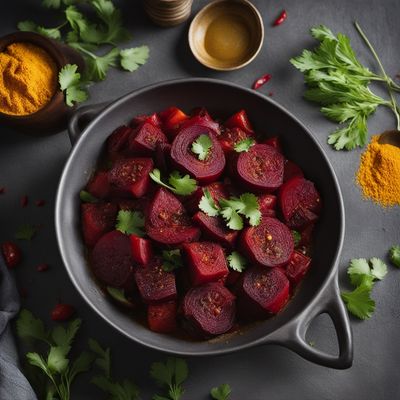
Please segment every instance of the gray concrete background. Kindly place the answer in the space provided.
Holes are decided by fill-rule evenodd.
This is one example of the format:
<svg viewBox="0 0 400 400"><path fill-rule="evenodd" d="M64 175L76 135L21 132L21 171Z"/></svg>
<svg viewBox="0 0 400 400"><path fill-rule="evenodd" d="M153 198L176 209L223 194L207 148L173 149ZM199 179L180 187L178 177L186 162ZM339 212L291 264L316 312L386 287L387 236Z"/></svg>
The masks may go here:
<svg viewBox="0 0 400 400"><path fill-rule="evenodd" d="M377 49L389 74L394 75L400 71L399 58L400 31L398 25L400 2L396 0L348 1L341 0L321 1L310 0L254 1L263 16L265 25L265 41L261 52L254 62L242 70L225 73L207 70L195 61L188 48L186 38L189 22L169 30L155 27L144 14L138 1L119 1L124 10L125 23L133 35L132 41L125 46L147 44L151 50L150 61L135 73L112 71L107 80L92 87L90 102L110 100L150 83L181 77L207 76L234 82L249 88L256 78L267 72L274 77L261 91L274 93L273 98L302 120L324 147L338 176L344 197L346 213L346 234L340 267L340 282L343 287L347 286L345 272L349 259L357 257L385 257L389 246L400 241L398 208L385 210L361 198L360 192L354 183L354 173L357 168L361 151L335 152L326 143L327 133L335 127L322 117L317 107L304 101L302 75L289 64L288 59L314 44L308 33L310 26L323 23L333 30L348 34L361 61L375 70L377 67L352 26L352 22L357 19ZM30 243L21 243L26 259L16 272L19 284L27 289L28 295L24 305L48 321L49 312L58 299L74 304L84 322L77 345L81 349L90 336L112 348L115 377L132 377L142 389L142 399L149 399L156 389L147 378L151 361L163 359L164 355L136 345L112 329L85 304L69 281L58 252L53 223L53 206L59 176L71 147L65 132L45 138L30 138L4 127L0 127L0 186L7 187L7 194L0 196L0 241L10 238L21 223L26 222L44 224L37 237ZM376 312L369 321L361 322L352 318L355 351L353 367L349 370L337 371L313 365L288 350L275 346L256 348L236 354L215 358L189 359L190 377L186 385L185 399L206 399L210 388L225 382L233 387L232 399L264 400L357 399L373 400L396 399L400 397L399 365L400 299L399 290L400 272L390 266L387 278L374 288L373 295L377 302ZM57 25L56 13L43 11L35 0L14 0L3 7L0 16L0 35L14 31L18 20L32 19L46 25ZM335 337L329 318L321 316L311 327L309 337L319 347L335 352ZM379 110L369 123L369 132L374 134L394 127L394 117L386 110ZM78 379L71 398L79 400L105 397L89 384L86 376ZM284 7L288 13L288 19L281 27L271 28L272 22ZM40 274L34 268L39 262L48 262L52 267L48 272ZM24 194L29 195L30 203L24 210L19 206L19 199ZM46 198L46 207L38 208L33 205L34 199ZM193 12L208 2L199 0L194 2ZM373 88L380 94L381 88Z"/></svg>

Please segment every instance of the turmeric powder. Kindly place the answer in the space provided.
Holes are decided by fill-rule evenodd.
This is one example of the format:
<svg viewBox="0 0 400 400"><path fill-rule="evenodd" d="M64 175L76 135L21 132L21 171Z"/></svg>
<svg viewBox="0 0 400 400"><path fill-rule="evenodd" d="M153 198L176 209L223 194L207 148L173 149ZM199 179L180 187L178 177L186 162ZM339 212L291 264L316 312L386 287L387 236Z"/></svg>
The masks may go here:
<svg viewBox="0 0 400 400"><path fill-rule="evenodd" d="M52 57L42 48L30 43L24 42L17 42L8 46L5 51L0 53L0 112L11 115L26 115L34 113L45 106L51 99L57 88L57 75L58 69Z"/></svg>
<svg viewBox="0 0 400 400"><path fill-rule="evenodd" d="M400 205L400 148L389 144L379 144L379 135L375 135L372 139L366 150L361 157L361 161L357 175L357 181L361 188L364 196L371 199L377 203L384 206L389 206Z"/></svg>

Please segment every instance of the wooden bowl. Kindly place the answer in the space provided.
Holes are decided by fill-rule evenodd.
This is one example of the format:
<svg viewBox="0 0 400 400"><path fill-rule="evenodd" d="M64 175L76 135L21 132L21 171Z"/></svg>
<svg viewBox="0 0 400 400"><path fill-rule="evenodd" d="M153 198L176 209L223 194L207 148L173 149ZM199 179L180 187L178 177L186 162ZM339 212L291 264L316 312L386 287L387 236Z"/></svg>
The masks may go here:
<svg viewBox="0 0 400 400"><path fill-rule="evenodd" d="M63 93L58 89L50 100L45 106L34 113L26 115L11 115L0 112L0 122L13 127L26 134L42 136L56 133L66 128L69 117L73 111L73 107L68 107L65 103ZM84 70L84 60L75 50L68 46L53 40L32 32L16 32L0 38L0 52L4 51L7 46L15 42L29 42L42 48L52 57L59 71L65 64L77 64L80 71Z"/></svg>
<svg viewBox="0 0 400 400"><path fill-rule="evenodd" d="M196 16L191 23L188 37L191 50L196 59L204 65L215 70L229 71L241 68L248 64L256 57L260 50L264 39L264 29L262 17L254 5L250 2L246 0L215 0L203 8ZM229 49L234 50L231 53ZM220 34L215 35L216 32Z"/></svg>

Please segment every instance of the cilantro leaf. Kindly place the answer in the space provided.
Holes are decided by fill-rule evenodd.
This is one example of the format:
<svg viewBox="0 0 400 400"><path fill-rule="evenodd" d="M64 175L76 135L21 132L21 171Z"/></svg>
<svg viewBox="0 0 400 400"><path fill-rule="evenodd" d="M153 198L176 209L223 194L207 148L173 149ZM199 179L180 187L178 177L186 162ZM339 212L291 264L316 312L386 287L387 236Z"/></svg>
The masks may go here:
<svg viewBox="0 0 400 400"><path fill-rule="evenodd" d="M106 289L108 293L112 298L118 302L127 306L132 306L132 303L126 298L125 291L122 289L110 287L107 287Z"/></svg>
<svg viewBox="0 0 400 400"><path fill-rule="evenodd" d="M90 353L86 352L82 352L74 361L71 366L68 372L68 382L72 382L77 375L81 373L85 372L89 370L92 364L94 357Z"/></svg>
<svg viewBox="0 0 400 400"><path fill-rule="evenodd" d="M88 93L83 89L76 86L71 86L66 89L66 104L71 107L76 103L78 103L85 102L88 98Z"/></svg>
<svg viewBox="0 0 400 400"><path fill-rule="evenodd" d="M65 350L66 349L62 346L52 346L48 355L47 362L48 369L52 372L63 373L67 369L69 361L66 357Z"/></svg>
<svg viewBox="0 0 400 400"><path fill-rule="evenodd" d="M139 212L135 211L123 210L119 210L117 217L116 229L125 234L134 234L141 237L145 234L143 230L144 226L144 216Z"/></svg>
<svg viewBox="0 0 400 400"><path fill-rule="evenodd" d="M229 266L232 270L239 272L243 272L246 266L247 262L247 261L239 252L235 251L233 251L227 258Z"/></svg>
<svg viewBox="0 0 400 400"><path fill-rule="evenodd" d="M252 138L248 138L239 142L234 145L234 150L237 152L246 152L255 144L255 140Z"/></svg>
<svg viewBox="0 0 400 400"><path fill-rule="evenodd" d="M161 173L159 169L153 169L149 174L150 178L155 182L164 187L168 189L174 193L180 195L188 195L194 192L196 189L197 182L188 175L182 176L176 171L172 172L169 177L169 181L170 185L164 183L161 179Z"/></svg>
<svg viewBox="0 0 400 400"><path fill-rule="evenodd" d="M237 211L241 214L248 218L251 226L258 226L261 221L261 213L259 210L259 206L257 196L251 193L245 193L240 196L240 201L244 204Z"/></svg>
<svg viewBox="0 0 400 400"><path fill-rule="evenodd" d="M82 202L94 203L98 202L98 199L92 195L88 192L84 190L81 190L79 195Z"/></svg>
<svg viewBox="0 0 400 400"><path fill-rule="evenodd" d="M112 396L111 398L117 400L121 399L122 400L137 400L139 395L138 387L131 382L126 380L121 384L117 382L114 382L104 376L96 376L90 381L106 393Z"/></svg>
<svg viewBox="0 0 400 400"><path fill-rule="evenodd" d="M111 66L115 67L117 64L117 59L119 55L119 48L114 48L102 56L95 56L93 55L86 58L87 70L87 75L89 80L98 81L104 80L108 71Z"/></svg>
<svg viewBox="0 0 400 400"><path fill-rule="evenodd" d="M26 21L22 21L17 24L18 29L21 31L36 32L37 24L32 21L28 20L24 20Z"/></svg>
<svg viewBox="0 0 400 400"><path fill-rule="evenodd" d="M30 311L26 309L22 309L19 314L16 324L17 333L20 338L25 339L33 339L40 340L44 342L48 342L48 336L45 330L43 322L39 319L34 317L34 316Z"/></svg>
<svg viewBox="0 0 400 400"><path fill-rule="evenodd" d="M347 271L348 274L350 278L351 283L355 286L359 286L362 282L363 276L368 275L370 275L370 268L368 263L366 259L362 258L358 259L355 259L351 260L350 265Z"/></svg>
<svg viewBox="0 0 400 400"><path fill-rule="evenodd" d="M371 291L371 287L365 284L361 284L351 292L342 292L341 296L347 307L350 312L357 317L361 319L369 319L372 315L375 309L375 302L370 296Z"/></svg>
<svg viewBox="0 0 400 400"><path fill-rule="evenodd" d="M196 154L198 159L202 161L204 161L207 157L212 146L212 142L209 136L210 135L202 134L192 143L191 149L194 154Z"/></svg>
<svg viewBox="0 0 400 400"><path fill-rule="evenodd" d="M44 360L42 356L35 352L30 352L26 354L26 357L29 363L30 364L39 368L44 371L46 375L51 376L51 371L48 369L46 361Z"/></svg>
<svg viewBox="0 0 400 400"><path fill-rule="evenodd" d="M396 245L395 245L391 247L389 251L389 256L391 261L396 267L400 268L400 246Z"/></svg>
<svg viewBox="0 0 400 400"><path fill-rule="evenodd" d="M137 70L139 66L145 64L149 57L149 50L148 46L141 46L139 47L125 49L120 51L121 60L121 64L122 68L131 72Z"/></svg>
<svg viewBox="0 0 400 400"><path fill-rule="evenodd" d="M80 81L81 75L77 71L78 66L75 64L67 64L60 70L59 75L59 79L60 89L65 92L65 98L67 106L72 106L76 103L79 103L87 100L88 96L87 92L83 89Z"/></svg>
<svg viewBox="0 0 400 400"><path fill-rule="evenodd" d="M61 33L59 27L53 28L47 28L38 25L32 21L26 20L27 21L22 21L17 24L18 29L21 31L35 32L52 39L58 40L61 39Z"/></svg>
<svg viewBox="0 0 400 400"><path fill-rule="evenodd" d="M183 263L181 253L179 249L175 249L171 250L163 250L162 254L163 258L163 260L162 269L167 272L172 271L183 266Z"/></svg>
<svg viewBox="0 0 400 400"><path fill-rule="evenodd" d="M243 221L243 220L240 215L236 212L234 208L233 208L228 205L224 205L223 199L221 199L219 203L222 207L220 212L221 216L225 219L227 227L233 230L242 230L244 226Z"/></svg>
<svg viewBox="0 0 400 400"><path fill-rule="evenodd" d="M371 274L375 279L382 280L385 276L387 273L387 267L385 263L381 260L375 257L370 259L370 262L372 266L371 270Z"/></svg>
<svg viewBox="0 0 400 400"><path fill-rule="evenodd" d="M295 247L298 247L301 240L301 234L297 231L295 230L291 230L294 242Z"/></svg>
<svg viewBox="0 0 400 400"><path fill-rule="evenodd" d="M18 229L15 235L15 238L18 239L22 240L26 240L30 241L33 238L37 231L35 227L30 224L22 224Z"/></svg>
<svg viewBox="0 0 400 400"><path fill-rule="evenodd" d="M225 384L220 385L220 386L212 388L210 393L212 398L215 400L229 400L231 392L231 390L230 385L226 384Z"/></svg>
<svg viewBox="0 0 400 400"><path fill-rule="evenodd" d="M61 2L61 0L42 0L42 5L47 8L52 8L56 9L60 8Z"/></svg>
<svg viewBox="0 0 400 400"><path fill-rule="evenodd" d="M208 189L204 189L203 191L204 193L199 203L199 209L201 210L209 216L213 217L218 216L220 211L210 193Z"/></svg>
<svg viewBox="0 0 400 400"><path fill-rule="evenodd" d="M62 325L58 325L51 331L51 336L55 344L58 346L66 348L70 348L73 340L75 337L81 325L81 319L75 319L69 323L66 329Z"/></svg>

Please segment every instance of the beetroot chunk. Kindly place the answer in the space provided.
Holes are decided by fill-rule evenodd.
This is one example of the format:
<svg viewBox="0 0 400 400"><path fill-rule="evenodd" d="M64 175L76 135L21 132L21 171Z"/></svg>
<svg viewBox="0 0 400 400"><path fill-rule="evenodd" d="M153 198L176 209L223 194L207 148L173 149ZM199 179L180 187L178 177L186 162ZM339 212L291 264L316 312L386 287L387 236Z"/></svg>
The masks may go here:
<svg viewBox="0 0 400 400"><path fill-rule="evenodd" d="M114 229L117 211L117 205L110 203L85 203L81 205L81 213L83 236L86 245L91 247L95 245L102 235L111 230Z"/></svg>
<svg viewBox="0 0 400 400"><path fill-rule="evenodd" d="M201 183L208 183L216 180L222 173L225 166L225 157L222 149L215 135L209 128L198 125L193 125L185 128L182 128L172 143L171 154L171 158L178 168L193 176ZM192 144L200 135L207 135L211 138L212 145L205 160L199 160L196 155L191 151Z"/></svg>
<svg viewBox="0 0 400 400"><path fill-rule="evenodd" d="M124 154L127 148L127 142L129 137L132 132L132 128L125 126L120 126L112 132L112 134L108 137L107 142L107 151L110 158L112 160L119 158L120 156Z"/></svg>
<svg viewBox="0 0 400 400"><path fill-rule="evenodd" d="M282 153L282 148L278 137L274 137L267 139L261 143L265 144L270 145L270 146L275 148L278 152Z"/></svg>
<svg viewBox="0 0 400 400"><path fill-rule="evenodd" d="M298 251L294 251L289 263L286 267L286 272L285 270L286 275L293 284L298 284L303 278L309 269L311 262L311 258L310 258Z"/></svg>
<svg viewBox="0 0 400 400"><path fill-rule="evenodd" d="M204 108L201 108L197 110L197 112L191 118L187 120L182 124L181 129L182 129L194 126L201 126L207 128L207 129L212 131L216 136L219 136L220 132L220 127L218 123L212 119L210 115L208 113Z"/></svg>
<svg viewBox="0 0 400 400"><path fill-rule="evenodd" d="M133 261L141 265L145 265L149 263L153 256L152 244L150 240L131 234L130 237L131 244L132 256Z"/></svg>
<svg viewBox="0 0 400 400"><path fill-rule="evenodd" d="M147 304L151 304L176 299L177 295L175 280L175 275L171 272L167 272L162 269L162 259L155 257L147 266L135 268L135 279L142 301Z"/></svg>
<svg viewBox="0 0 400 400"><path fill-rule="evenodd" d="M149 304L147 311L147 319L150 330L160 333L170 333L176 331L177 309L177 305L176 301L170 301L165 303L155 304Z"/></svg>
<svg viewBox="0 0 400 400"><path fill-rule="evenodd" d="M174 245L195 240L200 236L200 230L196 227L192 226L190 219L180 201L174 195L162 188L160 188L156 193L148 208L145 226L146 231L149 237L158 242L163 244Z"/></svg>
<svg viewBox="0 0 400 400"><path fill-rule="evenodd" d="M284 176L283 181L286 182L291 179L295 177L304 177L304 175L301 169L298 165L293 162L289 160L285 160L284 172Z"/></svg>
<svg viewBox="0 0 400 400"><path fill-rule="evenodd" d="M227 265L223 249L218 244L210 242L195 242L191 243L185 244L183 246L190 270L192 284L196 286L205 283L218 280L227 276L229 271Z"/></svg>
<svg viewBox="0 0 400 400"><path fill-rule="evenodd" d="M193 220L197 223L205 237L211 240L214 240L219 242L224 246L231 248L233 247L235 243L239 233L239 231L235 231L227 228L225 222L219 217L212 217L200 211L193 216Z"/></svg>
<svg viewBox="0 0 400 400"><path fill-rule="evenodd" d="M131 158L127 159L121 159L116 161L108 173L108 178L112 188L115 188L120 195L132 195L135 197L140 197L146 194L150 186L150 179L149 174L153 168L153 160L150 158Z"/></svg>
<svg viewBox="0 0 400 400"><path fill-rule="evenodd" d="M138 126L129 139L129 152L133 154L137 154L145 156L151 156L156 149L156 145L159 143L169 143L166 137L159 127L156 126L149 122L145 122L144 124Z"/></svg>
<svg viewBox="0 0 400 400"><path fill-rule="evenodd" d="M313 183L301 177L295 177L286 182L280 189L279 196L280 204L283 216L289 226L295 229L300 229L316 221L321 208L321 201L320 196Z"/></svg>
<svg viewBox="0 0 400 400"><path fill-rule="evenodd" d="M292 234L287 226L275 218L265 217L258 226L246 228L242 234L241 239L241 245L243 250L254 263L269 267L277 267L285 265L289 261L294 249L294 243Z"/></svg>
<svg viewBox="0 0 400 400"><path fill-rule="evenodd" d="M277 150L270 146L265 144L259 144L251 147L248 152L243 152L237 157L236 172L240 182L241 182L250 190L258 192L272 192L281 186L283 182L284 158Z"/></svg>
<svg viewBox="0 0 400 400"><path fill-rule="evenodd" d="M87 186L87 191L97 198L103 199L107 197L108 197L110 190L110 186L108 178L108 174L107 171L98 171L92 178L89 182Z"/></svg>
<svg viewBox="0 0 400 400"><path fill-rule="evenodd" d="M225 123L224 125L228 128L232 128L237 127L246 132L247 134L252 135L254 134L254 131L251 125L245 110L240 110L240 111L231 116Z"/></svg>
<svg viewBox="0 0 400 400"><path fill-rule="evenodd" d="M279 268L266 268L258 266L247 269L244 274L238 296L238 306L241 317L245 319L258 318L264 318L276 314L284 307L288 300L290 284L283 271Z"/></svg>
<svg viewBox="0 0 400 400"><path fill-rule="evenodd" d="M133 128L137 128L140 125L142 125L146 123L149 123L157 127L161 127L161 121L157 113L154 113L150 115L139 115L135 117L131 120L130 126Z"/></svg>
<svg viewBox="0 0 400 400"><path fill-rule="evenodd" d="M191 288L187 293L183 301L183 310L185 318L190 322L200 335L207 337L221 334L230 330L234 323L236 309L235 304L235 296L226 288L219 283L212 282L199 286Z"/></svg>
<svg viewBox="0 0 400 400"><path fill-rule="evenodd" d="M233 127L235 128L225 128L225 129L222 134L218 137L218 139L225 154L226 153L227 153L234 150L234 146L238 143L247 138L250 137L245 131L237 127Z"/></svg>
<svg viewBox="0 0 400 400"><path fill-rule="evenodd" d="M174 138L178 132L182 124L189 118L183 111L176 107L171 107L159 113L160 118L162 122L162 128L164 132L166 132L170 139Z"/></svg>
<svg viewBox="0 0 400 400"><path fill-rule="evenodd" d="M91 254L91 264L92 270L97 279L107 286L121 288L132 289L133 279L133 270L131 254L131 249L129 237L115 230L104 235L96 244Z"/></svg>
<svg viewBox="0 0 400 400"><path fill-rule="evenodd" d="M258 197L259 209L262 215L270 215L270 211L274 211L276 205L277 199L275 195L269 194L265 194Z"/></svg>

